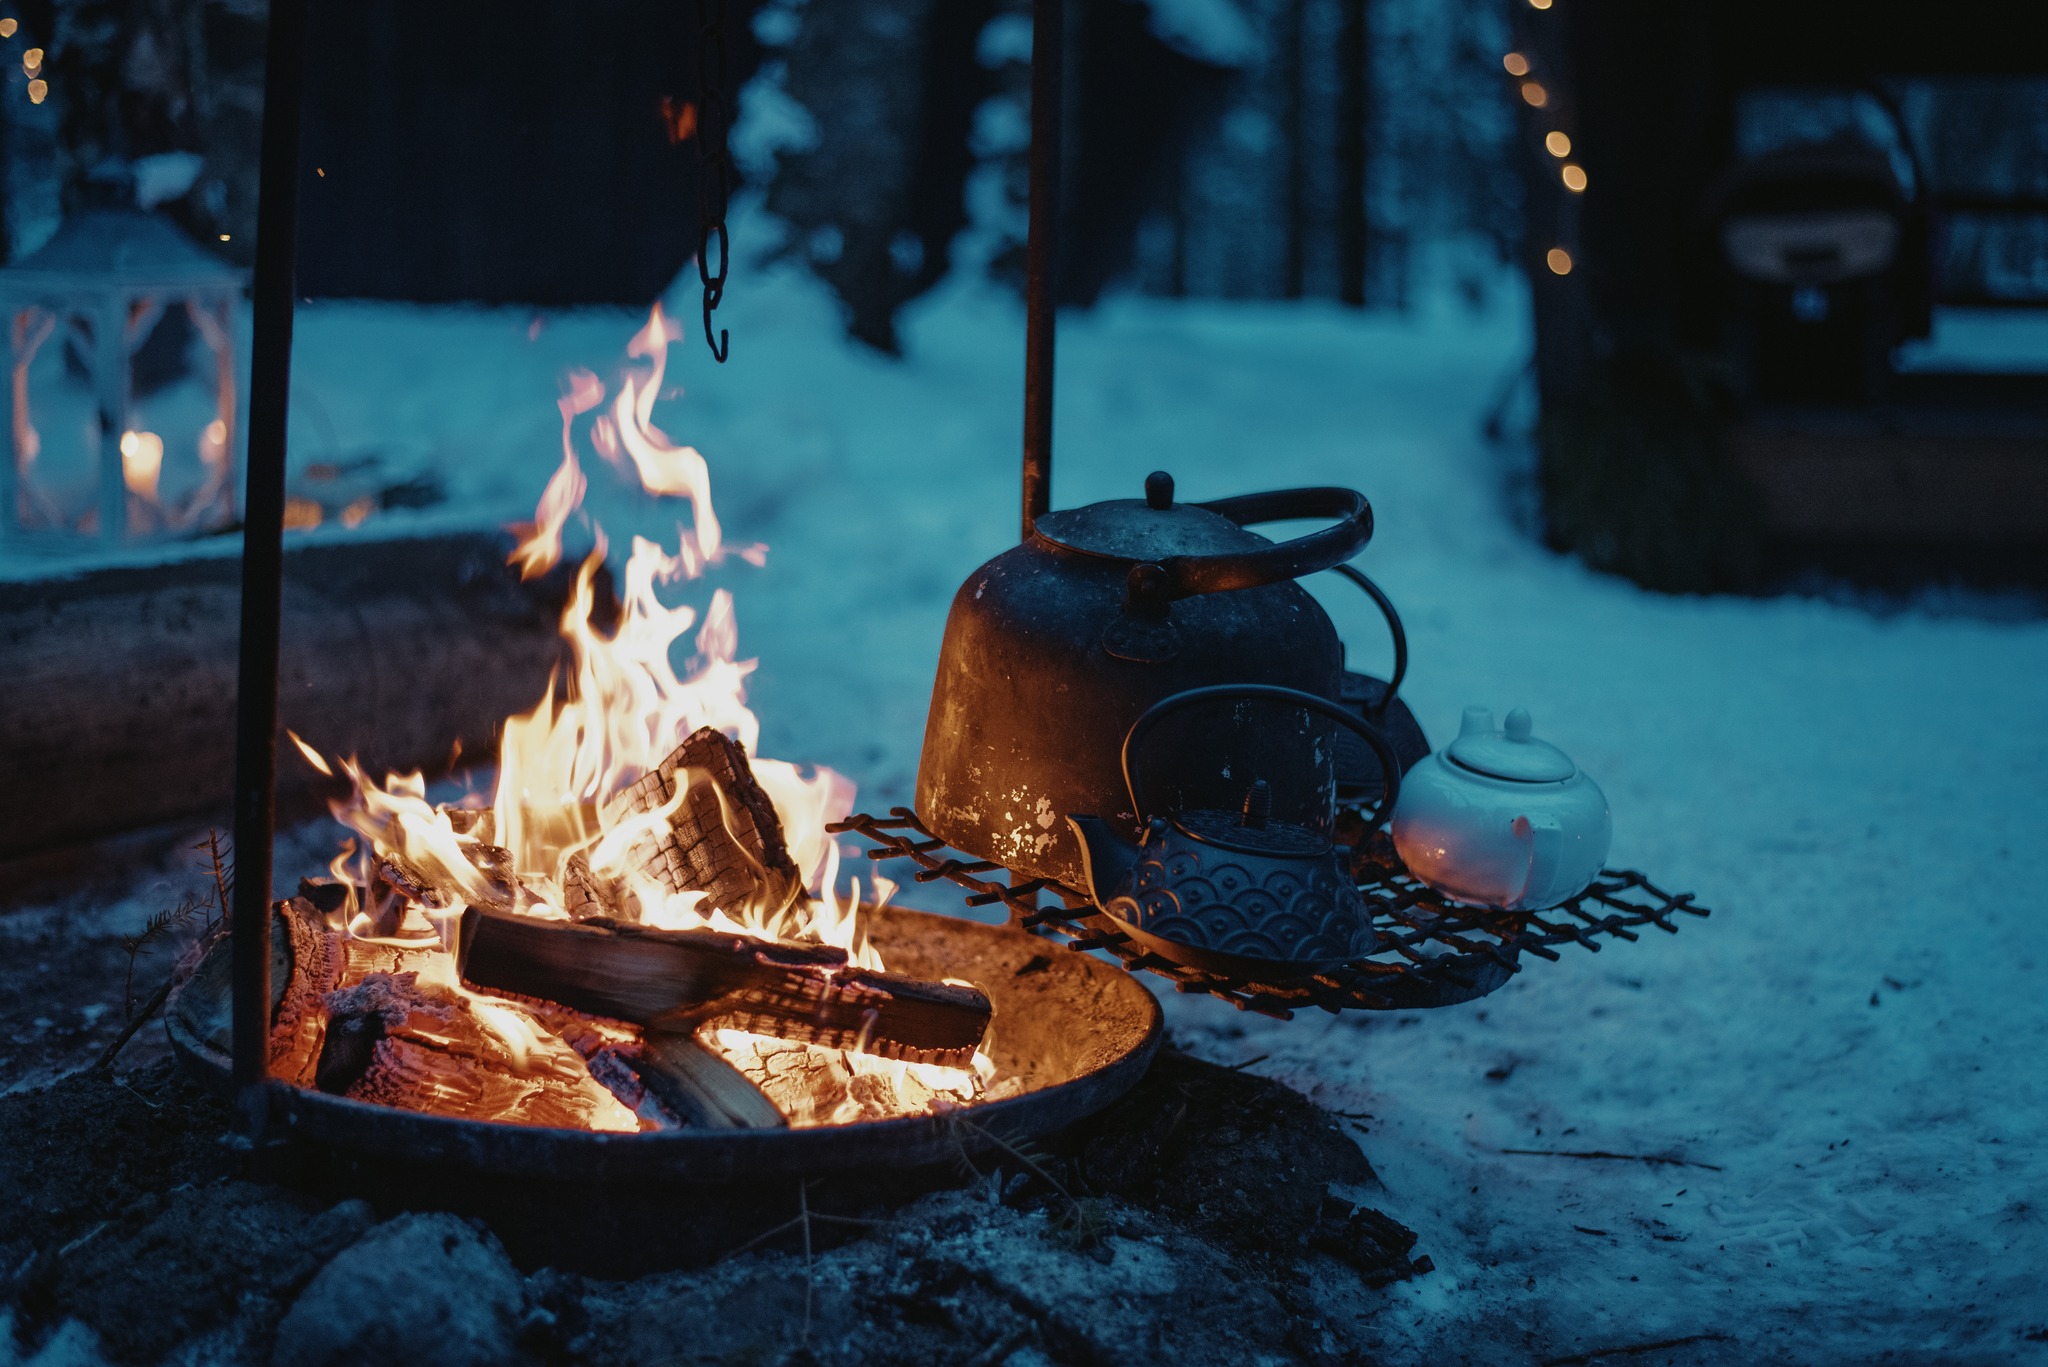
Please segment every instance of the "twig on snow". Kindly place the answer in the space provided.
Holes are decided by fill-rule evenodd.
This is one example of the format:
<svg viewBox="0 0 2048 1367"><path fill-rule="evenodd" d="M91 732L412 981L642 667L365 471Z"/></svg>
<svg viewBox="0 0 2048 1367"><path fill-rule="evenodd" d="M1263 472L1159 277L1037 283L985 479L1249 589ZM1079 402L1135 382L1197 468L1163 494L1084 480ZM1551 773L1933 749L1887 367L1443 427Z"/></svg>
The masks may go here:
<svg viewBox="0 0 2048 1367"><path fill-rule="evenodd" d="M1545 1359L1540 1367L1585 1367L1606 1358L1647 1353L1702 1342L1724 1342L1729 1340L1729 1335L1715 1331L1711 1331L1681 1337L1638 1344L1597 1349L1583 1353Z"/></svg>
<svg viewBox="0 0 2048 1367"><path fill-rule="evenodd" d="M132 1038L164 1006L172 985L171 979L167 977L140 1009L129 1017L118 1034L101 1053L88 1070L103 1075L111 1070L114 1060Z"/></svg>
<svg viewBox="0 0 2048 1367"><path fill-rule="evenodd" d="M1654 1165L1689 1167L1719 1172L1724 1170L1719 1166L1667 1155L1639 1155L1600 1151L1564 1151L1517 1148L1506 1148L1498 1151L1503 1154L1533 1156L1545 1156L1586 1160L1631 1161Z"/></svg>
<svg viewBox="0 0 2048 1367"><path fill-rule="evenodd" d="M1033 1332L1032 1326L1027 1325L1006 1336L970 1360L966 1367L999 1367L1029 1341Z"/></svg>
<svg viewBox="0 0 2048 1367"><path fill-rule="evenodd" d="M807 1194L808 1183L800 1180L798 1190L805 1265L805 1312L803 1328L803 1342L808 1345L812 1331L814 1286L812 1236Z"/></svg>

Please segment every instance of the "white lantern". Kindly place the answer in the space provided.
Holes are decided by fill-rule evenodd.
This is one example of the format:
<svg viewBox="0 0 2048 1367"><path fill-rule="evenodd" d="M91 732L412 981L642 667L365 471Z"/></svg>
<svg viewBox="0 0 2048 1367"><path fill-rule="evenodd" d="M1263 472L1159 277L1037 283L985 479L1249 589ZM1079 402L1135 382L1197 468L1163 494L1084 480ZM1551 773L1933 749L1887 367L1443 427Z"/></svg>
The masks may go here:
<svg viewBox="0 0 2048 1367"><path fill-rule="evenodd" d="M243 273L203 250L164 218L134 209L91 210L66 221L42 248L0 271L0 318L5 320L11 365L11 459L0 460L0 542L54 545L86 534L110 541L199 534L229 526L236 520L237 415L236 334ZM190 376L138 400L133 364L137 354L173 311L190 320L197 347L210 354L212 375Z"/></svg>

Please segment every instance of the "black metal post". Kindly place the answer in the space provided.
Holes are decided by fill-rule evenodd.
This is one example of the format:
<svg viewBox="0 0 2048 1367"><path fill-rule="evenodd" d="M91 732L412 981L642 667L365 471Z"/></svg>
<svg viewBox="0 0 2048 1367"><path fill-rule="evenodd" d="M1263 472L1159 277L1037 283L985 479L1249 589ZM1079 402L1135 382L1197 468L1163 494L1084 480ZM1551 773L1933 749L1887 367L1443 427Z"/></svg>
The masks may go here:
<svg viewBox="0 0 2048 1367"><path fill-rule="evenodd" d="M1022 531L1028 538L1039 515L1050 509L1055 331L1058 202L1061 156L1063 37L1063 0L1034 0L1027 260L1025 399L1022 487Z"/></svg>
<svg viewBox="0 0 2048 1367"><path fill-rule="evenodd" d="M1337 131L1338 195L1337 232L1340 255L1339 296L1344 305L1365 306L1370 246L1367 204L1367 128L1371 51L1367 0L1341 0L1339 30L1336 41L1338 70Z"/></svg>
<svg viewBox="0 0 2048 1367"><path fill-rule="evenodd" d="M270 0L255 261L236 738L232 947L233 989L233 1072L242 1137L259 1144L268 1114L267 1064L270 1022L270 950L282 553L289 380L293 325L301 94L306 0Z"/></svg>

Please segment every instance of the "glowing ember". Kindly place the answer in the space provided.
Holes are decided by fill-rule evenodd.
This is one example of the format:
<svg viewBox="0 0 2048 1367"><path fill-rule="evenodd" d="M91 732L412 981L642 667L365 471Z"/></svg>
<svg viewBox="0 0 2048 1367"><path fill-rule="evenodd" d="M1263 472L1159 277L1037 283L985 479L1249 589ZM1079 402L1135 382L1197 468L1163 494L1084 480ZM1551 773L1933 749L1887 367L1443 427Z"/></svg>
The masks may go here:
<svg viewBox="0 0 2048 1367"><path fill-rule="evenodd" d="M352 785L334 814L356 834L330 866L344 898L326 923L363 950L403 948L412 972L408 1010L384 1010L426 1041L439 1012L456 1011L463 1027L496 1039L515 1071L571 1089L612 1080L579 1050L563 1043L534 1005L474 992L455 973L454 935L464 909L473 905L558 921L583 908L592 888L604 890L605 915L667 930L707 929L838 947L856 968L884 968L867 939L868 919L895 889L878 876L865 903L857 879L838 887L839 851L825 827L852 811L854 786L838 773L753 756L750 771L772 804L798 887L764 877L744 902L710 907L703 892L676 890L649 872L645 851L684 806L693 784L708 783L729 831L735 826L726 791L693 769L675 771L673 798L637 807L631 790L701 728L713 728L753 752L760 726L744 700L752 661L740 660L733 598L721 587L703 608L663 603L659 589L695 579L730 555L760 565L765 548L729 546L713 510L708 463L694 448L676 443L652 421L676 328L657 306L627 348L634 367L607 404L605 383L587 371L574 372L560 401L562 457L510 559L526 579L554 569L590 484L578 452L579 425L605 464L648 494L688 500L692 514L673 551L636 536L621 579L617 625L607 632L592 621L607 539L593 521L594 546L578 568L560 627L573 661L567 678L551 678L536 708L504 721L493 801L454 809L431 803L419 772L373 780L351 758L331 761L292 736L309 764ZM939 1109L975 1100L993 1070L980 1054L972 1071L896 1061L713 1029L698 1040L744 1072L794 1124L827 1124ZM632 1096L591 1110L586 1123L595 1129L659 1125ZM329 1003L361 985L347 972ZM689 648L684 669L674 663L681 644ZM390 904L369 906L373 887Z"/></svg>

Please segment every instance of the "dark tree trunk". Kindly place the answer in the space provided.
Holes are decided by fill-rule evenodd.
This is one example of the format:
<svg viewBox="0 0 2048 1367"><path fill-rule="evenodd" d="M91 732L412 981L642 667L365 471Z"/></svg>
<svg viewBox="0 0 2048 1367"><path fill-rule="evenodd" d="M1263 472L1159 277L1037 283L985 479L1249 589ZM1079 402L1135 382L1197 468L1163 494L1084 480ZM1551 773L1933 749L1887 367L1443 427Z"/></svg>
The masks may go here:
<svg viewBox="0 0 2048 1367"><path fill-rule="evenodd" d="M1370 249L1367 210L1367 80L1370 56L1367 0L1338 0L1341 15L1338 38L1337 234L1339 254L1339 298L1345 304L1361 308L1365 303Z"/></svg>
<svg viewBox="0 0 2048 1367"><path fill-rule="evenodd" d="M1288 0L1286 19L1280 28L1287 46L1281 68L1283 78L1288 154L1286 182L1286 250L1282 288L1283 297L1297 300L1304 295L1309 217L1309 192L1311 141L1307 120L1306 16L1309 0Z"/></svg>
<svg viewBox="0 0 2048 1367"><path fill-rule="evenodd" d="M900 350L893 321L897 310L943 275L949 241L965 221L963 198L973 108L995 79L975 58L976 38L993 9L988 0L867 0L808 6L789 54L785 92L810 113L818 134L813 146L781 158L767 206L797 229L796 247L844 302L851 335L889 354Z"/></svg>

